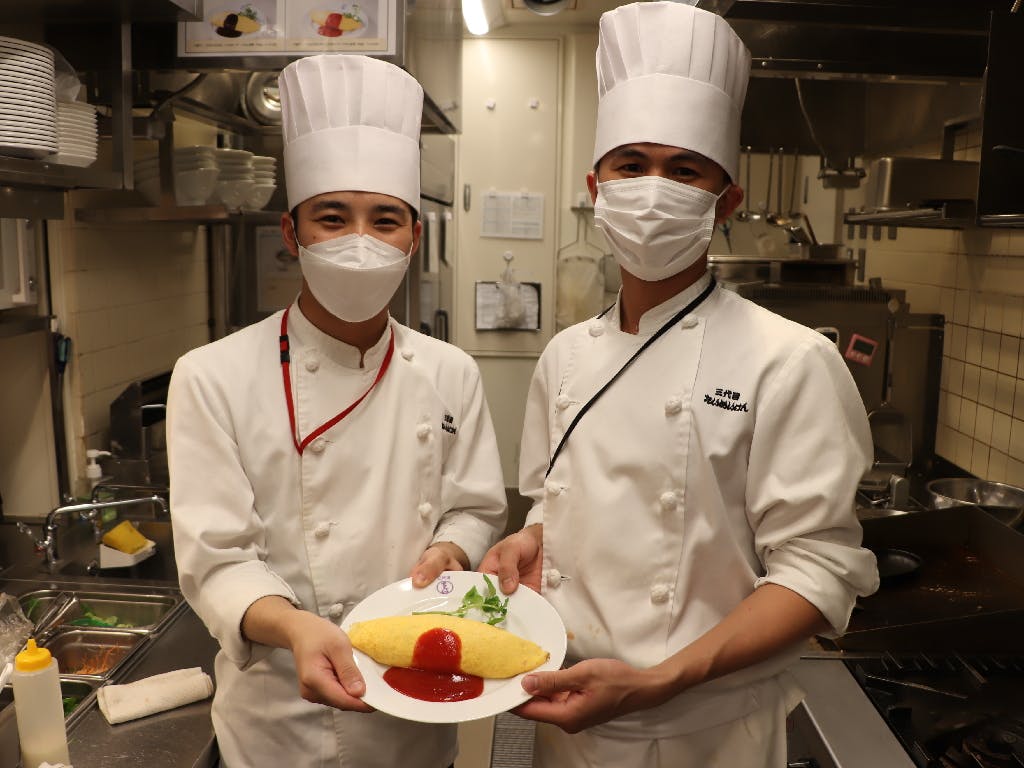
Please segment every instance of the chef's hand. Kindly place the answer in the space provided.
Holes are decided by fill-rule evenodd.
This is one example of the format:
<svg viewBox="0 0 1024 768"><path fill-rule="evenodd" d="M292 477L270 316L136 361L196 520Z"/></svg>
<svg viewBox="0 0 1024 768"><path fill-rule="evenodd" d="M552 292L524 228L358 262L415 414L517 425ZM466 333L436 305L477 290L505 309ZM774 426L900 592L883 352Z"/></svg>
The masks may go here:
<svg viewBox="0 0 1024 768"><path fill-rule="evenodd" d="M334 623L311 612L299 609L282 597L274 595L260 598L250 605L243 616L241 629L244 637L251 642L289 650L294 656L300 692L304 699L346 710L371 713L374 709L360 700L365 692L365 683L354 661L348 636Z"/></svg>
<svg viewBox="0 0 1024 768"><path fill-rule="evenodd" d="M606 659L589 659L563 670L528 674L523 678L522 687L535 697L512 711L524 718L554 724L569 733L574 733L635 711L659 705L672 696L666 683L656 669L638 669L618 660Z"/></svg>
<svg viewBox="0 0 1024 768"><path fill-rule="evenodd" d="M460 571L469 569L469 559L461 547L451 542L442 541L434 544L427 548L416 565L411 572L413 586L420 588L426 586L432 582L444 571L449 570Z"/></svg>
<svg viewBox="0 0 1024 768"><path fill-rule="evenodd" d="M481 562L478 570L484 573L493 573L497 574L501 591L506 594L512 594L521 583L539 593L541 589L541 576L543 565L543 524L533 524L496 543L485 555Z"/></svg>

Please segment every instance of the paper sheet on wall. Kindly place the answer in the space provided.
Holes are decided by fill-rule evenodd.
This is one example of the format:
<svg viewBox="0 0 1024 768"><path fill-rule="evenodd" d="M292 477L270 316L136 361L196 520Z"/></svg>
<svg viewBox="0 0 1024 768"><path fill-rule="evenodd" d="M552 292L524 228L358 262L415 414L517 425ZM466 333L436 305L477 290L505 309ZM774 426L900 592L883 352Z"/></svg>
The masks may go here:
<svg viewBox="0 0 1024 768"><path fill-rule="evenodd" d="M255 237L257 261L257 310L261 312L274 312L289 306L301 290L302 282L302 275L298 259L292 256L283 243L279 226L260 226L255 228Z"/></svg>
<svg viewBox="0 0 1024 768"><path fill-rule="evenodd" d="M501 298L498 283L491 281L478 281L475 287L475 330L538 330L540 326L540 283L530 282L520 283L520 295L524 311L521 322L514 327L504 326L499 323L499 305Z"/></svg>
<svg viewBox="0 0 1024 768"><path fill-rule="evenodd" d="M542 239L544 219L544 194L527 192L507 192L489 191L483 195L483 206L480 237L527 239Z"/></svg>

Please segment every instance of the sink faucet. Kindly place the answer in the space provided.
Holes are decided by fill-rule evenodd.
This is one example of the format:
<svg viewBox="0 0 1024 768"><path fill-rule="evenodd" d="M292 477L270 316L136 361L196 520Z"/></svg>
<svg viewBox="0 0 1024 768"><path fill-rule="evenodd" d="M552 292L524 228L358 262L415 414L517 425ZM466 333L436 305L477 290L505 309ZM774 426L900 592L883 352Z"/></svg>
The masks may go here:
<svg viewBox="0 0 1024 768"><path fill-rule="evenodd" d="M58 544L59 518L77 513L83 518L91 522L98 533L100 525L100 512L106 509L123 507L145 503L157 504L166 515L168 511L167 504L161 496L155 494L151 496L114 501L90 502L59 506L48 513L43 528L44 537L37 540L31 528L23 522L17 522L18 530L33 538L36 550L44 555L44 562L51 572L56 572L59 563Z"/></svg>

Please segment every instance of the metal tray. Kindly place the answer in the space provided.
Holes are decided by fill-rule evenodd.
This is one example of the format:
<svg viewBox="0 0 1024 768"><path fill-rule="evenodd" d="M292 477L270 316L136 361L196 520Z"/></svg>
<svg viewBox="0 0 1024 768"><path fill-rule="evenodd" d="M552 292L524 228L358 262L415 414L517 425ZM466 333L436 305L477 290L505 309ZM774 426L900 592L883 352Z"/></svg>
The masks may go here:
<svg viewBox="0 0 1024 768"><path fill-rule="evenodd" d="M43 644L57 661L61 676L73 679L80 678L103 681L109 679L127 659L141 642L145 640L144 636L135 632L107 629L61 629L43 640Z"/></svg>
<svg viewBox="0 0 1024 768"><path fill-rule="evenodd" d="M159 627L181 601L180 596L155 594L138 594L113 592L46 589L27 592L18 598L27 619L37 622L42 619L43 623L37 624L36 632L41 633L60 626L80 626L91 629L105 629L88 623L87 611L103 619L109 619L112 626L108 628L137 632L150 632Z"/></svg>

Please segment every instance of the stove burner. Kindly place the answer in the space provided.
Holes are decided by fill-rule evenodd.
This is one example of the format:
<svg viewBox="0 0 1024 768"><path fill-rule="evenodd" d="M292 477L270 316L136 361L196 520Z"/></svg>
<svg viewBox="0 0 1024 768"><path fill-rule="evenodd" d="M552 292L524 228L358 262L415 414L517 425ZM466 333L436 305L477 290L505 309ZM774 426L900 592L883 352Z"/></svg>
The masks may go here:
<svg viewBox="0 0 1024 768"><path fill-rule="evenodd" d="M942 768L1024 768L1024 722L1009 718L994 718L952 732L942 740L949 745L939 759L938 765Z"/></svg>

